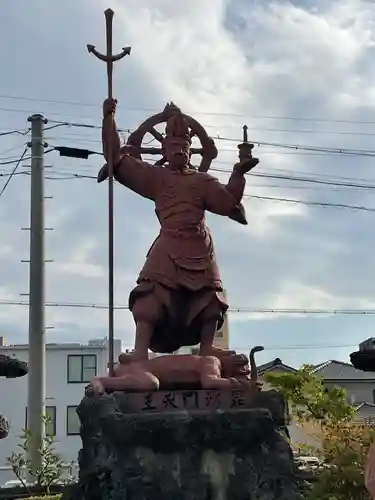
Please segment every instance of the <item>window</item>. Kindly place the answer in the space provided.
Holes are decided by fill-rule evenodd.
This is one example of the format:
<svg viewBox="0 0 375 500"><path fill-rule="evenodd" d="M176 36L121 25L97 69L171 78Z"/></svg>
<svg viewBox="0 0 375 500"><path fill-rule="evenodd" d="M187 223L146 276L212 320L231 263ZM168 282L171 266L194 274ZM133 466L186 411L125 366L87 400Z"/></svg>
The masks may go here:
<svg viewBox="0 0 375 500"><path fill-rule="evenodd" d="M54 406L46 406L45 409L45 413L46 417L51 421L46 424L46 428L45 431L47 436L56 436L56 407ZM27 408L26 406L25 413L25 428L27 428L28 424L28 413Z"/></svg>
<svg viewBox="0 0 375 500"><path fill-rule="evenodd" d="M68 355L67 362L68 379L68 383L89 383L92 377L96 376L97 372L97 359L96 355L90 355Z"/></svg>
<svg viewBox="0 0 375 500"><path fill-rule="evenodd" d="M79 435L80 427L80 422L79 417L76 410L77 410L77 406L67 406L66 422L67 430L67 435Z"/></svg>

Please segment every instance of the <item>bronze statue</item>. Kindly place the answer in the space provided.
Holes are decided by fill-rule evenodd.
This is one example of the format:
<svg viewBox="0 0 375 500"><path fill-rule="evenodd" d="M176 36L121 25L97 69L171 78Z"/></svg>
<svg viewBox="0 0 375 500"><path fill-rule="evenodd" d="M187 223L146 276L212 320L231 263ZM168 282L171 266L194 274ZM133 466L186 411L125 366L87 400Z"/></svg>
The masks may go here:
<svg viewBox="0 0 375 500"><path fill-rule="evenodd" d="M120 183L143 197L154 201L161 228L158 236L148 252L145 264L129 297L129 306L136 324L136 337L132 360L137 361L148 360L148 351L167 353L175 352L182 346L200 345L199 356L217 356L218 349L213 347L214 334L221 325L228 306L223 294L223 288L216 260L212 238L205 221L205 211L228 217L242 223L247 223L241 202L245 186L245 174L257 165L259 160L252 157L252 145L245 141L240 146L240 161L234 165L229 181L225 186L207 172L213 159L217 156L216 147L201 125L189 116L184 114L173 104L168 104L163 112L145 121L129 138L126 145L122 147L113 116L118 102L114 99L106 99L103 106L102 142L104 155L107 160L108 149L112 150L114 178ZM162 143L162 148L142 148L142 139L147 130ZM162 153L162 159L154 165L142 160L141 153L157 153ZM198 169L192 168L190 155L197 153L203 157ZM164 138L153 126L166 121L166 133ZM99 171L98 182L105 180L108 175L108 169L106 165ZM203 147L199 149L192 148L192 138L195 134L200 139Z"/></svg>

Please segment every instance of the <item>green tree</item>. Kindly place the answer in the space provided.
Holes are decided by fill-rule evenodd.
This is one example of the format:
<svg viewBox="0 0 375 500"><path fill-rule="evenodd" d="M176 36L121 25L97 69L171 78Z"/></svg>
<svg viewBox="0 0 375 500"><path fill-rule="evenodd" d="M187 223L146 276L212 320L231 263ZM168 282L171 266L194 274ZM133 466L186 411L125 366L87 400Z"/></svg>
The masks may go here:
<svg viewBox="0 0 375 500"><path fill-rule="evenodd" d="M326 388L322 379L312 374L310 366L306 365L294 373L266 373L264 377L267 382L275 388L283 392L290 406L292 414L300 421L314 421L324 423L336 423L345 421L349 421L353 418L355 411L353 407L347 402L347 397L346 393L343 389L338 387Z"/></svg>
<svg viewBox="0 0 375 500"><path fill-rule="evenodd" d="M317 470L311 490L307 494L307 500L371 500L364 484L364 471L365 463L370 444L375 440L375 429L367 425L358 424L354 419L355 409L347 401L347 396L344 390L338 387L332 387L326 388L322 379L312 374L310 366L305 366L294 373L267 373L264 378L270 385L284 393L289 404L292 415L302 426L312 423L315 427L315 438L321 445L316 447L304 447L305 451L321 459L322 466Z"/></svg>

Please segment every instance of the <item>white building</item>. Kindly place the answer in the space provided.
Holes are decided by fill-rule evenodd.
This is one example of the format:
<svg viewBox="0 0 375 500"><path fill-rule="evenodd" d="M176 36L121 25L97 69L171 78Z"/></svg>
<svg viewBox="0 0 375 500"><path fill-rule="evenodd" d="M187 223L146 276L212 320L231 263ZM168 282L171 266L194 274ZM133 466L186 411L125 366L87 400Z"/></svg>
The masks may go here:
<svg viewBox="0 0 375 500"><path fill-rule="evenodd" d="M81 446L81 442L79 434L79 421L76 409L84 395L84 389L94 375L106 375L108 363L108 341L100 339L90 340L86 346L78 343L46 344L46 413L52 419L51 430L55 436L56 444L56 450L65 462L69 462L77 459L77 453ZM6 461L13 451L17 451L18 437L26 425L27 411L27 392L28 376L16 379L0 379L0 412L7 417L10 423L10 432L8 437L0 442L0 485L15 478ZM0 342L0 353L28 362L28 345L4 345ZM115 340L114 347L114 359L116 360L121 351L121 340Z"/></svg>

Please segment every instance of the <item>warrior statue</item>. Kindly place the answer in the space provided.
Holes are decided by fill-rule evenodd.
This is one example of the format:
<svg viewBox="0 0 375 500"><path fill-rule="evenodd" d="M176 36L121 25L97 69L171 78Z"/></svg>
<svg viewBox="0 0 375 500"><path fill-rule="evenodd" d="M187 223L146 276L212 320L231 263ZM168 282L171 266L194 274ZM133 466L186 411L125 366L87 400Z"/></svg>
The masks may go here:
<svg viewBox="0 0 375 500"><path fill-rule="evenodd" d="M245 186L245 174L257 165L259 160L251 156L252 144L242 144L240 161L235 164L227 185L223 184L205 171L195 169L190 165L192 136L187 118L176 106L168 116L165 136L161 138L164 162L158 162L154 165L144 162L135 149L135 141L128 140L128 145L121 147L119 135L113 118L117 101L108 98L104 103L102 132L103 150L106 160L109 144L113 152L114 177L118 182L141 196L151 200L155 203L156 213L161 226L159 234L148 252L145 264L139 275L136 286L131 292L129 298L129 308L133 315L136 325L136 334L134 350L131 356L134 362L148 360L148 352L173 353L183 346L200 345L199 355L204 356L218 356L218 349L213 347L215 333L222 324L228 305L223 294L223 287L215 257L213 242L205 220L205 210L237 220L242 211L241 201ZM106 164L99 173L98 182L104 181L109 174Z"/></svg>

